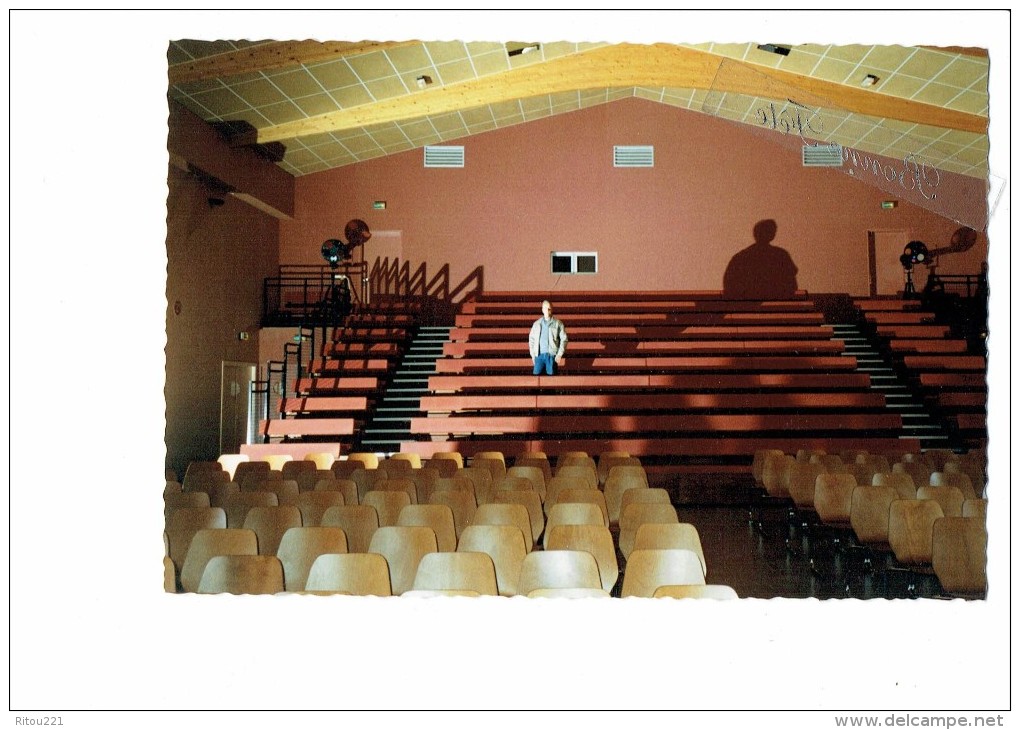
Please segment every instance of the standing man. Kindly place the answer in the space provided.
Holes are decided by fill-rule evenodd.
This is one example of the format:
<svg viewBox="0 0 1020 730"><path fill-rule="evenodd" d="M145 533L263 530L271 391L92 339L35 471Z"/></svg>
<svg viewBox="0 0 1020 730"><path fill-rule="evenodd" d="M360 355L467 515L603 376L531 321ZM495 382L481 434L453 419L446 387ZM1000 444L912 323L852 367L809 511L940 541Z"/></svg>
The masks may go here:
<svg viewBox="0 0 1020 730"><path fill-rule="evenodd" d="M551 375L555 374L557 365L562 366L564 362L564 357L567 340L566 330L562 322L552 316L553 309L550 301L546 300L542 302L543 316L534 323L529 334L529 350L534 362L533 374L537 375L544 374Z"/></svg>

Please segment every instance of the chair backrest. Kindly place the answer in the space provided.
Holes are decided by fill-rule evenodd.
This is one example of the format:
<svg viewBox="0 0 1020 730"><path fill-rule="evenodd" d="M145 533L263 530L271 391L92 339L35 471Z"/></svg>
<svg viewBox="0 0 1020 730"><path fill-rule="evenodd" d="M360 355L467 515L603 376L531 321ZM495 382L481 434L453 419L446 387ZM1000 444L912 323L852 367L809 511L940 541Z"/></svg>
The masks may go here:
<svg viewBox="0 0 1020 730"><path fill-rule="evenodd" d="M851 505L853 491L857 488L857 480L853 473L822 473L816 479L814 501L814 508L821 522L831 525L849 526Z"/></svg>
<svg viewBox="0 0 1020 730"><path fill-rule="evenodd" d="M622 467L614 467L610 472L605 485L604 490L611 525L619 524L620 519L622 502L622 493L630 489L641 488L647 489L648 485L646 480L639 476L630 474L622 474L618 471Z"/></svg>
<svg viewBox="0 0 1020 730"><path fill-rule="evenodd" d="M316 464L312 461L302 459L300 460L291 460L284 463L280 470L284 480L292 480L297 481L299 476L304 473L313 472L317 470Z"/></svg>
<svg viewBox="0 0 1020 730"><path fill-rule="evenodd" d="M966 517L978 517L985 523L987 516L987 499L966 499L961 507L961 516Z"/></svg>
<svg viewBox="0 0 1020 730"><path fill-rule="evenodd" d="M702 567L703 574L707 576L707 564L697 528L692 523L645 523L638 527L635 535L631 555L636 550L659 549L685 549L693 551L698 557Z"/></svg>
<svg viewBox="0 0 1020 730"><path fill-rule="evenodd" d="M337 593L359 596L392 596L388 565L384 556L372 553L351 553L349 554L324 554L315 559L310 569L306 583L305 590L309 592Z"/></svg>
<svg viewBox="0 0 1020 730"><path fill-rule="evenodd" d="M548 550L548 538L553 528L558 525L595 525L603 527L609 527L604 513L599 505L592 503L570 502L561 502L552 506L547 513L543 543L544 547ZM583 490L587 491L597 491L595 490Z"/></svg>
<svg viewBox="0 0 1020 730"><path fill-rule="evenodd" d="M873 475L871 483L874 486L888 486L893 488L896 492L899 499L912 499L916 498L916 486L912 477L905 472L891 472L877 472Z"/></svg>
<svg viewBox="0 0 1020 730"><path fill-rule="evenodd" d="M950 486L920 486L917 491L917 500L934 500L939 504L945 517L959 517L962 513L962 505L964 501L964 495L960 489Z"/></svg>
<svg viewBox="0 0 1020 730"><path fill-rule="evenodd" d="M464 465L463 455L458 452L434 452L430 458L433 461L453 461L458 468L462 468Z"/></svg>
<svg viewBox="0 0 1020 730"><path fill-rule="evenodd" d="M513 525L469 525L464 531L459 540L457 552L483 552L490 556L494 564L499 596L513 596L518 594L518 587L522 562L528 551L524 535L520 529Z"/></svg>
<svg viewBox="0 0 1020 730"><path fill-rule="evenodd" d="M578 550L531 551L522 561L519 592L526 595L537 589L546 588L602 588L602 582L597 562L591 553Z"/></svg>
<svg viewBox="0 0 1020 730"><path fill-rule="evenodd" d="M456 537L459 539L465 528L471 524L477 507L474 496L471 492L458 490L433 492L429 500L429 504L442 505L449 507L453 515Z"/></svg>
<svg viewBox="0 0 1020 730"><path fill-rule="evenodd" d="M472 552L463 551L428 553L421 558L413 584L413 590L442 590L473 591L481 595L499 596L495 566L492 559L486 552Z"/></svg>
<svg viewBox="0 0 1020 730"><path fill-rule="evenodd" d="M534 491L538 494L533 481L527 477L511 475L508 470L507 475L496 481L493 486L493 493L501 491Z"/></svg>
<svg viewBox="0 0 1020 730"><path fill-rule="evenodd" d="M164 515L166 519L176 509L186 507L193 507L206 508L211 506L209 493L203 491L194 491L190 492L172 492L164 494Z"/></svg>
<svg viewBox="0 0 1020 730"><path fill-rule="evenodd" d="M619 577L619 568L616 552L616 547L608 527L601 524L559 524L550 529L546 542L547 552L564 551L583 551L591 554L596 559L602 587L607 593L612 591Z"/></svg>
<svg viewBox="0 0 1020 730"><path fill-rule="evenodd" d="M542 472L544 481L546 485L553 475L552 467L547 457L544 453L536 452L528 452L515 459L514 466L531 466L539 468Z"/></svg>
<svg viewBox="0 0 1020 730"><path fill-rule="evenodd" d="M389 457L388 461L405 461L410 464L411 468L418 469L422 468L422 463L421 456L416 453L402 453L396 453Z"/></svg>
<svg viewBox="0 0 1020 730"><path fill-rule="evenodd" d="M543 532L545 527L545 518L540 496L536 491L528 489L517 491L494 491L492 495L493 504L515 504L524 506L528 512L531 528L531 533L536 543Z"/></svg>
<svg viewBox="0 0 1020 730"><path fill-rule="evenodd" d="M186 592L196 592L209 559L217 555L257 555L258 543L254 531L236 528L202 529L195 534L179 572L181 587Z"/></svg>
<svg viewBox="0 0 1020 730"><path fill-rule="evenodd" d="M830 473L846 473L848 469L841 456L837 454L815 454L810 457L809 462L821 465L824 471Z"/></svg>
<svg viewBox="0 0 1020 730"><path fill-rule="evenodd" d="M574 490L587 489L593 491L599 491L595 488L591 487L587 479L575 476L571 477L572 476L554 476L547 482L545 503L547 508L555 504L559 501L561 493L567 490Z"/></svg>
<svg viewBox="0 0 1020 730"><path fill-rule="evenodd" d="M440 479L440 473L436 468L429 466L424 466L421 468L412 470L408 476L414 484L416 491L416 503L421 504L427 504L429 498L435 487L436 482ZM453 464L448 459L446 463Z"/></svg>
<svg viewBox="0 0 1020 730"><path fill-rule="evenodd" d="M796 460L794 456L785 453L766 455L762 469L762 484L769 496L779 498L788 497L786 474Z"/></svg>
<svg viewBox="0 0 1020 730"><path fill-rule="evenodd" d="M869 467L873 473L880 472L891 472L891 465L888 458L884 455L880 454L859 454L856 458L856 463L863 464Z"/></svg>
<svg viewBox="0 0 1020 730"><path fill-rule="evenodd" d="M752 476L757 487L764 488L763 477L763 472L765 463L768 458L774 456L783 456L783 451L779 449L761 449L754 452L752 463Z"/></svg>
<svg viewBox="0 0 1020 730"><path fill-rule="evenodd" d="M493 486L494 482L491 471L484 465L472 466L466 468L457 474L467 477L472 481L477 504L483 504L488 502Z"/></svg>
<svg viewBox="0 0 1020 730"><path fill-rule="evenodd" d="M226 514L222 508L214 507L182 507L171 512L166 521L166 534L168 542L168 553L178 570L180 570L194 535L204 529L227 528Z"/></svg>
<svg viewBox="0 0 1020 730"><path fill-rule="evenodd" d="M355 504L360 504L357 486L354 481L346 478L338 478L328 479L320 479L315 485L314 491L321 491L338 492L343 495L344 504L350 505Z"/></svg>
<svg viewBox="0 0 1020 730"><path fill-rule="evenodd" d="M633 548L637 530L643 524L653 523L664 524L675 524L680 522L675 509L671 504L649 503L636 502L627 506L620 516L619 548L624 559L628 559Z"/></svg>
<svg viewBox="0 0 1020 730"><path fill-rule="evenodd" d="M285 532L280 542L277 555L283 565L285 581L285 589L292 592L305 590L305 585L312 565L317 557L323 554L346 554L348 550L346 535L341 527L293 527Z"/></svg>
<svg viewBox="0 0 1020 730"><path fill-rule="evenodd" d="M586 451L578 450L561 452L556 458L555 463L555 469L558 470L562 467L570 465L589 465L594 468L596 466L595 462Z"/></svg>
<svg viewBox="0 0 1020 730"><path fill-rule="evenodd" d="M324 512L320 525L324 527L339 527L345 531L348 543L348 551L352 553L368 553L372 536L379 526L378 514L372 505L344 505L331 507Z"/></svg>
<svg viewBox="0 0 1020 730"><path fill-rule="evenodd" d="M641 502L646 503L671 504L671 500L668 491L662 488L648 488L644 489L629 489L623 492L621 496L621 513L629 504Z"/></svg>
<svg viewBox="0 0 1020 730"><path fill-rule="evenodd" d="M606 501L605 494L599 490L595 489L581 488L583 489L565 489L559 492L556 502L550 505L547 503L546 507L547 511L560 504L584 504L595 505L602 513L604 525L608 527L610 525L608 507ZM647 491L645 490L627 490L630 491Z"/></svg>
<svg viewBox="0 0 1020 730"><path fill-rule="evenodd" d="M787 472L787 491L798 509L813 510L815 486L818 475L824 473L825 469L822 464L810 461L806 462L796 461Z"/></svg>
<svg viewBox="0 0 1020 730"><path fill-rule="evenodd" d="M931 465L924 461L918 460L913 461L904 461L898 462L892 465L892 472L908 473L913 479L915 486L929 484L931 475L933 472Z"/></svg>
<svg viewBox="0 0 1020 730"><path fill-rule="evenodd" d="M506 473L506 467L505 458L501 452L486 451L477 453L470 461L470 466L483 466L489 469L493 482L495 482L502 478Z"/></svg>
<svg viewBox="0 0 1020 730"><path fill-rule="evenodd" d="M543 500L546 498L546 479L545 474L540 467L536 466L516 465L507 469L507 477L524 478L530 481L533 490L539 493Z"/></svg>
<svg viewBox="0 0 1020 730"><path fill-rule="evenodd" d="M300 492L298 484L295 480L287 480L280 478L275 479L265 480L252 485L250 481L248 485L254 488L248 491L263 492L271 492L277 495L279 505L287 504L297 497Z"/></svg>
<svg viewBox="0 0 1020 730"><path fill-rule="evenodd" d="M402 508L398 516L397 525L402 526L423 526L432 529L436 537L437 547L440 552L452 552L456 550L457 538L454 517L451 507L440 504L411 504Z"/></svg>
<svg viewBox="0 0 1020 730"><path fill-rule="evenodd" d="M346 459L335 461L330 469L336 479L349 479L355 470L365 468L364 464L360 461L353 461Z"/></svg>
<svg viewBox="0 0 1020 730"><path fill-rule="evenodd" d="M796 460L805 462L810 461L811 456L819 455L823 455L827 453L825 449L817 448L801 448L796 451L795 456Z"/></svg>
<svg viewBox="0 0 1020 730"><path fill-rule="evenodd" d="M520 530L525 540L527 552L530 552L536 543L532 532L531 519L528 510L524 505L515 503L491 503L479 505L475 513L472 525L508 525L516 527Z"/></svg>
<svg viewBox="0 0 1020 730"><path fill-rule="evenodd" d="M336 459L335 454L328 452L313 452L305 455L304 460L313 462L316 466L316 470L330 470Z"/></svg>
<svg viewBox="0 0 1020 730"><path fill-rule="evenodd" d="M387 478L387 473L381 469L369 469L359 468L352 471L347 477L357 484L358 492L358 502L363 503L364 497L367 492L373 490L376 483Z"/></svg>
<svg viewBox="0 0 1020 730"><path fill-rule="evenodd" d="M411 504L417 504L417 487L411 477L392 477L376 482L373 487L373 490L378 491L388 492L395 491L407 493Z"/></svg>
<svg viewBox="0 0 1020 730"><path fill-rule="evenodd" d="M389 567L391 588L394 595L399 595L412 589L419 562L425 554L438 551L436 536L432 528L417 526L392 526L382 526L373 534L368 552L384 555Z"/></svg>
<svg viewBox="0 0 1020 730"><path fill-rule="evenodd" d="M376 454L367 452L353 452L348 455L347 460L351 462L356 462L362 464L361 468L373 470L378 469L380 461L378 456Z"/></svg>
<svg viewBox="0 0 1020 730"><path fill-rule="evenodd" d="M243 527L246 516L249 510L258 506L266 507L279 505L279 500L275 492L240 492L231 495L227 498L224 508L226 512L227 527L236 528Z"/></svg>
<svg viewBox="0 0 1020 730"><path fill-rule="evenodd" d="M431 458L433 459L423 460L423 469L427 468L435 472L438 477L449 477L455 474L459 470L463 468L462 464L450 458Z"/></svg>
<svg viewBox="0 0 1020 730"><path fill-rule="evenodd" d="M210 558L206 565L198 586L198 593L211 594L225 593L238 594L276 594L284 591L284 574L281 562L277 557L270 555L217 555Z"/></svg>
<svg viewBox="0 0 1020 730"><path fill-rule="evenodd" d="M164 570L164 592L173 593L177 593L177 569L172 560L169 556L164 556L163 560Z"/></svg>
<svg viewBox="0 0 1020 730"><path fill-rule="evenodd" d="M334 481L337 477L330 469L323 469L313 468L304 470L295 475L293 479L298 484L299 492L303 493L305 492L314 491L315 487L319 481L324 480ZM314 462L302 462L312 464L314 467Z"/></svg>
<svg viewBox="0 0 1020 730"><path fill-rule="evenodd" d="M941 487L954 487L960 490L963 495L964 499L973 499L977 497L971 478L967 474L960 472L943 471L941 472L933 472L930 478L930 486Z"/></svg>
<svg viewBox="0 0 1020 730"><path fill-rule="evenodd" d="M411 473L415 468L413 463L406 459L385 458L380 461L378 470L385 473L387 479L400 478L405 477L409 478Z"/></svg>
<svg viewBox="0 0 1020 730"><path fill-rule="evenodd" d="M683 585L702 585L706 583L700 560L693 551L682 549L643 549L632 551L626 567L621 593L622 597L638 596L643 597L653 597L656 590L662 586Z"/></svg>
<svg viewBox="0 0 1020 730"><path fill-rule="evenodd" d="M276 555L281 540L285 532L290 528L302 526L301 511L291 504L282 506L262 506L252 507L246 515L243 527L254 531L258 537L258 551L260 555Z"/></svg>
<svg viewBox="0 0 1020 730"><path fill-rule="evenodd" d="M567 463L566 465L558 467L554 473L554 477L581 479L590 488L598 488L599 484L596 470L593 461L590 465L577 463Z"/></svg>
<svg viewBox="0 0 1020 730"><path fill-rule="evenodd" d="M219 468L219 463L213 462L217 468L194 468L194 463L190 464L182 484L182 491L186 492L193 491L207 491L214 485L230 481L230 476L228 472Z"/></svg>
<svg viewBox="0 0 1020 730"><path fill-rule="evenodd" d="M365 494L360 503L374 507L378 515L380 527L396 525L400 510L411 503L409 494L405 491L383 491L371 490Z"/></svg>
<svg viewBox="0 0 1020 730"><path fill-rule="evenodd" d="M596 474L600 485L604 485L609 473L610 469L615 466L628 465L640 465L640 461L635 457L631 457L627 452L619 451L607 451L599 454L596 460Z"/></svg>
<svg viewBox="0 0 1020 730"><path fill-rule="evenodd" d="M288 462L293 460L293 456L289 454L270 454L259 457L259 459L269 464L271 471L282 471L283 466Z"/></svg>
<svg viewBox="0 0 1020 730"><path fill-rule="evenodd" d="M932 558L933 523L944 516L940 506L935 500L894 500L889 507L889 544L900 563L911 565L930 565Z"/></svg>
<svg viewBox="0 0 1020 730"><path fill-rule="evenodd" d="M852 493L850 519L851 526L858 541L868 545L887 545L889 537L889 507L893 501L900 498L893 487L880 485L863 485L856 488Z"/></svg>
<svg viewBox="0 0 1020 730"><path fill-rule="evenodd" d="M323 515L328 508L334 506L340 506L345 504L343 494L338 491L313 491L300 493L292 504L300 510L302 525L306 527L314 527L320 524Z"/></svg>
<svg viewBox="0 0 1020 730"><path fill-rule="evenodd" d="M732 586L717 584L707 585L682 585L660 586L653 594L653 598L700 598L722 600L730 600L740 598Z"/></svg>
<svg viewBox="0 0 1020 730"><path fill-rule="evenodd" d="M221 465L222 469L228 472L230 480L234 480L234 475L238 464L250 460L249 456L245 454L223 454L218 457L217 461Z"/></svg>
<svg viewBox="0 0 1020 730"><path fill-rule="evenodd" d="M578 599L591 598L610 598L611 594L609 592L599 588L538 588L531 591L527 594L528 598Z"/></svg>
<svg viewBox="0 0 1020 730"><path fill-rule="evenodd" d="M983 519L976 517L944 517L935 521L933 526L932 567L944 591L950 594L969 596L982 596L987 590L987 533Z"/></svg>
<svg viewBox="0 0 1020 730"><path fill-rule="evenodd" d="M262 461L248 461L238 463L231 481L238 483L242 490L246 488L249 480L256 482L264 480L271 470L269 463Z"/></svg>

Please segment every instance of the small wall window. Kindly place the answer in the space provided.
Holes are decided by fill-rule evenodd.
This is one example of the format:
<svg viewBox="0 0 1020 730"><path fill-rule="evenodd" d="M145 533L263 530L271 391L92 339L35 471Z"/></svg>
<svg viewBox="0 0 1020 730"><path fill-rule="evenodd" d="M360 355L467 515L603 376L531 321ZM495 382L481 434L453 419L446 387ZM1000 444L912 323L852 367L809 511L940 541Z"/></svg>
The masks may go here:
<svg viewBox="0 0 1020 730"><path fill-rule="evenodd" d="M551 252L551 270L553 274L596 274L598 270L597 252Z"/></svg>

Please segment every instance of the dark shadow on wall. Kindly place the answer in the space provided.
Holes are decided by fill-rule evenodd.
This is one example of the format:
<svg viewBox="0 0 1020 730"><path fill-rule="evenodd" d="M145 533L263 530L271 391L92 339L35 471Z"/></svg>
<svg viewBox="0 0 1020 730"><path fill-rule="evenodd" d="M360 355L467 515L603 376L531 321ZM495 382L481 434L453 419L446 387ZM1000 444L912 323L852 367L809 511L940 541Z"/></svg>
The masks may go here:
<svg viewBox="0 0 1020 730"><path fill-rule="evenodd" d="M741 299L782 299L792 297L798 288L796 277L798 270L789 253L784 249L771 244L776 236L778 226L773 219L765 219L755 224L753 231L755 242L733 256L726 268L723 280L723 293L726 298Z"/></svg>

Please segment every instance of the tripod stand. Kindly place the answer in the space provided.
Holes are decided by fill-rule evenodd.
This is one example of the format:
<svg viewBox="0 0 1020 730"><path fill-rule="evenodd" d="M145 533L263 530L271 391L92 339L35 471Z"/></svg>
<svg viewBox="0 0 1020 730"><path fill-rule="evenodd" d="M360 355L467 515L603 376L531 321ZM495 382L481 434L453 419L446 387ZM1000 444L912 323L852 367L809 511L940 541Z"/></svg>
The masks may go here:
<svg viewBox="0 0 1020 730"><path fill-rule="evenodd" d="M323 330L322 341L325 345L328 328L340 328L353 310L353 301L348 275L336 273L337 266L333 266L330 283L319 304L319 316Z"/></svg>

